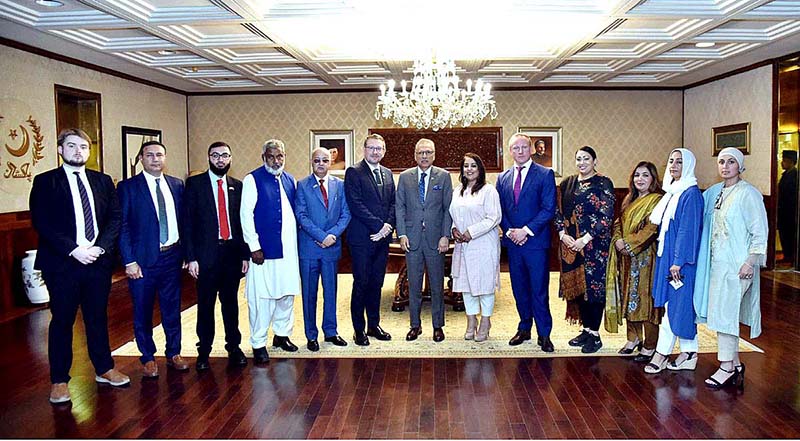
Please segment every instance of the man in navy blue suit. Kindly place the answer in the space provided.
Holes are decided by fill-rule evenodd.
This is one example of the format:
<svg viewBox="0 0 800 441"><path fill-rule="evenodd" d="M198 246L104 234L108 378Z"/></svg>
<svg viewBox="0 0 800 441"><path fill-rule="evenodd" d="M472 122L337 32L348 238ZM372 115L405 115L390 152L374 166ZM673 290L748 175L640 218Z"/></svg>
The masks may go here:
<svg viewBox="0 0 800 441"><path fill-rule="evenodd" d="M179 230L184 184L180 179L164 174L167 156L166 147L158 141L149 141L141 145L139 156L144 171L120 183L117 190L122 211L122 226L120 236L120 250L132 297L134 310L134 332L145 379L158 377L158 367L154 358L156 348L152 336L152 318L155 299L157 293L163 328L166 336L166 350L167 366L180 371L188 371L188 365L180 355L181 348L180 297L183 257Z"/></svg>
<svg viewBox="0 0 800 441"><path fill-rule="evenodd" d="M331 163L331 155L327 148L316 148L312 153L312 163L313 173L298 183L296 198L296 215L299 226L298 239L305 334L308 341L307 346L310 351L319 351L316 315L318 285L321 274L323 287L323 314L322 327L325 341L338 346L347 346L346 342L338 335L336 311L338 262L341 256L341 236L350 221L351 217L345 198L343 180L328 174Z"/></svg>
<svg viewBox="0 0 800 441"><path fill-rule="evenodd" d="M502 207L501 227L504 232L503 246L507 247L512 288L520 320L517 332L508 343L513 347L531 339L532 324L535 320L538 336L537 343L544 352L553 352L554 348L550 336L552 328L552 318L549 308L549 294L548 252L551 239L550 224L556 211L556 192L554 172L532 161L531 140L526 134L516 133L509 140L509 149L515 165L503 172L496 181Z"/></svg>
<svg viewBox="0 0 800 441"><path fill-rule="evenodd" d="M346 170L345 179L345 194L352 218L347 230L347 240L351 251L353 278L353 286L351 298L351 315L355 332L354 339L356 344L362 346L369 345L368 335L384 341L391 339L391 335L380 328L380 298L386 270L391 234L395 225L395 187L391 171L387 168L380 165L386 150L385 140L378 134L370 134L364 141L364 159Z"/></svg>

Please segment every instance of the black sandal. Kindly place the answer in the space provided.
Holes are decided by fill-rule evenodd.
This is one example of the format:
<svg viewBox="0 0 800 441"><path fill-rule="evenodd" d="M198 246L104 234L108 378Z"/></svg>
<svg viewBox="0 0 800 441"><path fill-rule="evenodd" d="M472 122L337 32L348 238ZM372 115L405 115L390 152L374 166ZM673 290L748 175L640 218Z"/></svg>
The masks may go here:
<svg viewBox="0 0 800 441"><path fill-rule="evenodd" d="M719 390L729 386L736 385L739 376L739 372L735 368L732 370L727 370L721 367L718 369L726 373L731 374L728 378L721 383L712 376L707 378L704 382L706 386L714 390Z"/></svg>

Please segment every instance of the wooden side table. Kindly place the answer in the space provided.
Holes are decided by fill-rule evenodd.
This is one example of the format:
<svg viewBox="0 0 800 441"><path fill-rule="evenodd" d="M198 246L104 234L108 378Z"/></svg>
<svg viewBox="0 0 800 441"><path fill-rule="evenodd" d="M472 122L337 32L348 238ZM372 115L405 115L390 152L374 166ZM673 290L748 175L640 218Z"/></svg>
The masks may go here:
<svg viewBox="0 0 800 441"><path fill-rule="evenodd" d="M461 292L452 292L453 281L451 275L452 259L454 245L451 244L445 256L445 274L447 274L447 281L444 287L444 304L453 306L453 311L465 311ZM392 311L399 312L404 311L409 302L409 286L406 266L404 262L398 273L398 276L394 291L394 299L392 305ZM431 300L430 285L427 270L424 275L422 297L423 302ZM390 256L401 257L405 262L405 253L398 243L391 243L389 249Z"/></svg>

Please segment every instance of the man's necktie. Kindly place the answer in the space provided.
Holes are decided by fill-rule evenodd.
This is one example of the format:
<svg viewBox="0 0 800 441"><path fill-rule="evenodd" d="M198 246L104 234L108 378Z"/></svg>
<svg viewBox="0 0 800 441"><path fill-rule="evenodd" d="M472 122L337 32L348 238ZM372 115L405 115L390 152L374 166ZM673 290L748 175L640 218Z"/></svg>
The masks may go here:
<svg viewBox="0 0 800 441"><path fill-rule="evenodd" d="M424 204L425 198L425 179L427 175L424 171L420 176L419 185L419 199L421 204Z"/></svg>
<svg viewBox="0 0 800 441"><path fill-rule="evenodd" d="M324 179L319 179L319 183L320 189L326 210L328 207L329 202L328 199L328 194L324 186Z"/></svg>
<svg viewBox="0 0 800 441"><path fill-rule="evenodd" d="M156 196L158 208L159 230L159 240L162 245L168 241L169 234L166 205L165 199L160 187L160 178L155 178L156 186Z"/></svg>
<svg viewBox="0 0 800 441"><path fill-rule="evenodd" d="M377 185L382 185L382 183L380 171L379 169L374 169L373 172Z"/></svg>
<svg viewBox="0 0 800 441"><path fill-rule="evenodd" d="M223 186L223 180L218 178L217 183L217 191L218 195L217 199L218 203L218 213L219 219L220 235L223 240L227 240L230 239L230 230L228 222L228 218L226 205L225 194Z"/></svg>
<svg viewBox="0 0 800 441"><path fill-rule="evenodd" d="M513 190L515 205L517 205L519 200L519 196L521 191L522 181L521 173L525 166L517 166L517 176L515 180Z"/></svg>
<svg viewBox="0 0 800 441"><path fill-rule="evenodd" d="M89 241L93 241L95 237L94 221L89 198L88 193L80 177L80 172L72 172L76 177L82 207L85 230L85 238Z"/></svg>

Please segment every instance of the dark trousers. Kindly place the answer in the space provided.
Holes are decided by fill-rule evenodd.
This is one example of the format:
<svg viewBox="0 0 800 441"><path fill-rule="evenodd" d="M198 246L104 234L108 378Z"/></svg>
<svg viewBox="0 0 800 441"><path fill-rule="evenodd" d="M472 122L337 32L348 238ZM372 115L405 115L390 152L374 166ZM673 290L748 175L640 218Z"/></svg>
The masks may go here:
<svg viewBox="0 0 800 441"><path fill-rule="evenodd" d="M797 242L796 237L796 225L793 224L789 225L779 225L779 234L783 253L785 261L794 262L796 251Z"/></svg>
<svg viewBox="0 0 800 441"><path fill-rule="evenodd" d="M151 266L141 268L143 277L139 279L129 279L129 288L132 296L134 313L134 334L138 349L142 354L140 361L145 363L154 359L156 348L152 336L153 325L152 321L154 305L157 293L163 328L166 338L166 345L165 354L167 358L180 354L181 348L180 300L182 259L178 247L174 247L160 254L156 262Z"/></svg>
<svg viewBox="0 0 800 441"><path fill-rule="evenodd" d="M197 290L197 319L196 330L198 338L198 354L202 356L208 356L211 351L215 333L215 318L214 314L217 296L220 302L226 342L225 349L229 352L239 348L241 341L241 334L238 327L239 310L238 305L238 291L242 274L242 260L239 256L237 247L233 241L218 244L217 257L216 262L201 263L200 269L196 284Z"/></svg>
<svg viewBox="0 0 800 441"><path fill-rule="evenodd" d="M48 352L50 367L50 378L52 383L65 383L70 381L69 373L72 363L73 328L79 306L82 312L89 356L97 375L101 375L114 367L109 344L107 317L108 298L111 285L111 269L96 264L84 265L69 257L70 261L64 272L43 272L42 276L48 288L50 296L50 309L52 316L49 328L48 341Z"/></svg>
<svg viewBox="0 0 800 441"><path fill-rule="evenodd" d="M601 323L606 303L602 302L593 303L580 298L579 300L580 318L583 326L588 328L594 331L598 331Z"/></svg>
<svg viewBox="0 0 800 441"><path fill-rule="evenodd" d="M323 306L322 329L325 337L333 337L338 335L337 326L337 286L338 260L312 259L305 259L301 258L299 262L302 285L302 292L303 312L305 335L308 340L318 340L318 329L316 323L319 280L321 275L323 292Z"/></svg>
<svg viewBox="0 0 800 441"><path fill-rule="evenodd" d="M538 335L542 337L549 337L552 329L552 318L549 306L549 288L548 255L547 250L535 250L509 249L509 269L513 293L520 320L518 327L518 331L530 331L535 320Z"/></svg>
<svg viewBox="0 0 800 441"><path fill-rule="evenodd" d="M432 250L423 245L417 249L406 253L406 261L409 284L409 303L410 323L411 327L421 327L421 320L420 316L422 303L422 293L425 268L427 268L431 294L431 304L432 326L436 328L444 327L444 255L440 253L436 249Z"/></svg>
<svg viewBox="0 0 800 441"><path fill-rule="evenodd" d="M353 284L351 299L351 314L354 332L365 332L365 326L372 328L378 326L380 321L380 304L381 294L388 258L388 241L382 241L375 244L363 245L350 245L351 256L352 260ZM366 323L364 316L366 311Z"/></svg>

